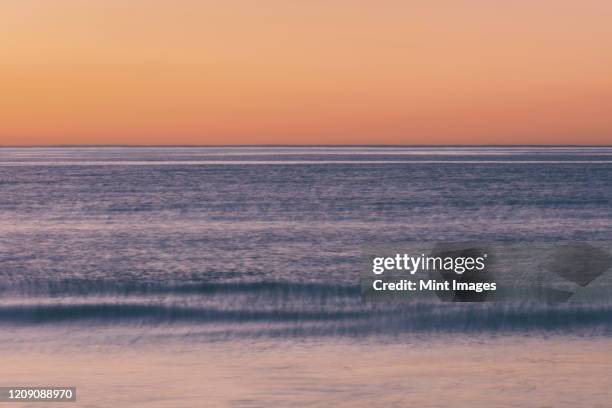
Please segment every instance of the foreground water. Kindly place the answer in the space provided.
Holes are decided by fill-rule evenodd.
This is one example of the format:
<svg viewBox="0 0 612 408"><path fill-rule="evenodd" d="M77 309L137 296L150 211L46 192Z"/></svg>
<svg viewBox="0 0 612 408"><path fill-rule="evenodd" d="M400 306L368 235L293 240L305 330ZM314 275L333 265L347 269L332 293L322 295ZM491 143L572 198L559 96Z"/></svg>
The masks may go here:
<svg viewBox="0 0 612 408"><path fill-rule="evenodd" d="M2 384L78 384L80 400L91 406L125 405L160 406L374 405L447 406L450 400L461 406L576 406L570 395L586 395L591 406L604 406L606 373L612 373L609 357L612 308L607 298L588 304L373 305L361 303L359 291L359 258L363 246L414 241L458 241L519 242L610 241L612 237L612 148L48 148L0 149L0 340L4 348ZM104 394L119 386L116 399Z"/></svg>
<svg viewBox="0 0 612 408"><path fill-rule="evenodd" d="M100 346L100 338L104 338L104 330L94 329L89 335L93 343L79 348L44 346L2 350L2 382L39 385L46 383L77 386L77 405L89 407L125 406L130 407L320 407L455 407L459 408L486 407L575 407L608 408L610 403L611 343L610 338L538 337L517 336L505 337L422 337L400 342L328 339L289 341L271 340L220 342L174 342L167 339L154 345L149 342ZM52 405L74 407L74 403ZM70 340L76 333L64 333ZM32 407L42 406L33 402Z"/></svg>

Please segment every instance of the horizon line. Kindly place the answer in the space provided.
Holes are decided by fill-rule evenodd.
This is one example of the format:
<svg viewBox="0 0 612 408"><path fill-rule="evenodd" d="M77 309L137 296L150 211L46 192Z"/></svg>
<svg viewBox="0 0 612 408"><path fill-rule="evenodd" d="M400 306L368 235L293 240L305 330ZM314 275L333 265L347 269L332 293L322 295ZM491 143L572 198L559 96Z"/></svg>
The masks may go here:
<svg viewBox="0 0 612 408"><path fill-rule="evenodd" d="M409 148L416 148L425 147L429 148L442 147L504 147L508 148L517 147L530 147L539 148L555 147L596 148L601 147L603 148L612 147L612 144L66 144L14 145L10 144L4 145L0 144L0 148L71 148L94 147L106 148L111 147L134 148L150 147L155 148L195 148L199 147L218 148L226 148L265 147L273 148L276 147L292 147L296 148L305 147L371 147L392 148L396 147Z"/></svg>

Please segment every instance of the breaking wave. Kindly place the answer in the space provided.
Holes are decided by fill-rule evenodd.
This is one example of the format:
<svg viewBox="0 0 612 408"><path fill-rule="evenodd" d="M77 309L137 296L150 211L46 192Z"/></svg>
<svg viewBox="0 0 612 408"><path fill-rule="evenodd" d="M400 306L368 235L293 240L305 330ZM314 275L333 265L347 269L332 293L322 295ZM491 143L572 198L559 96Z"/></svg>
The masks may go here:
<svg viewBox="0 0 612 408"><path fill-rule="evenodd" d="M409 302L393 303L364 303L361 299L359 287L316 283L260 282L244 283L176 284L114 283L69 281L41 283L0 288L4 298L0 306L0 326L51 325L187 325L217 329L231 336L339 336L398 335L406 333L433 332L487 332L491 333L540 331L562 333L587 333L612 334L612 303L594 304L574 303L550 304L530 302L480 303Z"/></svg>

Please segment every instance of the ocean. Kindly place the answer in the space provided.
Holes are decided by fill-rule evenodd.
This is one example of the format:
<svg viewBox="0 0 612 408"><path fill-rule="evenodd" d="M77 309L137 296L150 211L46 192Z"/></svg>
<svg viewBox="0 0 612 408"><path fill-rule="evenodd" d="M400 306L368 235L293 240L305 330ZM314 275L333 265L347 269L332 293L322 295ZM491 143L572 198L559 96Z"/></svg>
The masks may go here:
<svg viewBox="0 0 612 408"><path fill-rule="evenodd" d="M360 289L361 258L364 247L420 242L481 242L512 243L612 241L612 147L95 147L0 148L0 359L0 385L56 385L77 387L77 405L92 407L119 406L186 407L205 406L263 406L576 407L606 407L610 400L612 308L610 293L589 303L373 303L362 301Z"/></svg>

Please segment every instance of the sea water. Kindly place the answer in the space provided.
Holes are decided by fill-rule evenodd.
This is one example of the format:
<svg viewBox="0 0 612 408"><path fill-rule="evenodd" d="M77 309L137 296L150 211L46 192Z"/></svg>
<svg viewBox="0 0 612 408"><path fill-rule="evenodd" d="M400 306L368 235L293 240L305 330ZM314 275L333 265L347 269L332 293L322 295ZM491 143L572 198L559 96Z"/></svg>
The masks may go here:
<svg viewBox="0 0 612 408"><path fill-rule="evenodd" d="M363 302L359 293L360 259L363 246L425 241L548 242L612 241L612 148L572 147L39 147L0 149L0 303L1 385L76 385L78 406L375 406L470 406L576 406L578 400L604 408L610 397L612 309L608 298L594 299L592 304L484 303L391 304Z"/></svg>

